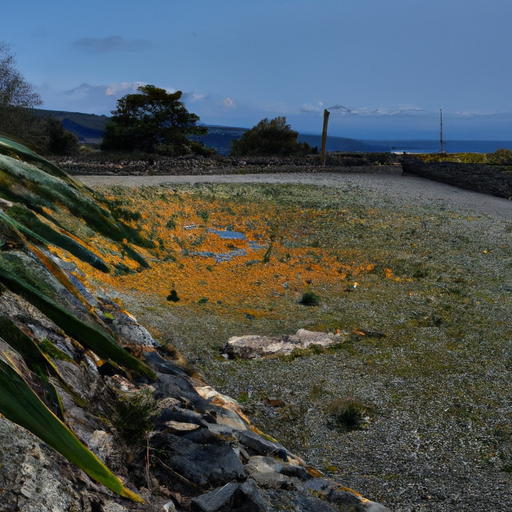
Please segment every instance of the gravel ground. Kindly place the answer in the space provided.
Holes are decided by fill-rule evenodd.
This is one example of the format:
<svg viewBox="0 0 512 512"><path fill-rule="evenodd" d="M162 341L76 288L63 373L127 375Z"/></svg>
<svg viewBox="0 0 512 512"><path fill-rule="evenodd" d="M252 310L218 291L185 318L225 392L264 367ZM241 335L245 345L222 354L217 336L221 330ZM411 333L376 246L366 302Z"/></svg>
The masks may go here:
<svg viewBox="0 0 512 512"><path fill-rule="evenodd" d="M425 221L415 220L411 231L402 230L397 243L389 231L385 234L398 252L401 244L409 246L419 244L429 255L433 275L412 280L410 285L379 280L369 281L370 286L334 304L341 314L359 316L362 322L390 334L388 338L357 340L338 351L288 360L279 359L256 362L225 362L211 357L212 339L218 344L221 332L228 332L221 320L212 316L181 318L162 312L161 304L151 297L123 296L126 307L147 325L172 334L168 336L185 355L201 369L216 388L236 398L246 392L246 410L254 423L337 481L398 512L427 511L512 511L512 398L509 389L512 376L511 324L512 260L510 249L512 202L409 176L356 174L275 175L116 177L90 176L78 178L90 186L135 186L162 185L172 188L173 183L296 183L338 187L347 191L347 209L366 207L382 213L387 224L394 212L404 220L411 209ZM333 401L339 396L353 396L368 404L368 428L345 433L328 424ZM284 401L285 407L273 408L264 401L269 394ZM185 329L180 335L181 324L188 323L195 331Z"/></svg>

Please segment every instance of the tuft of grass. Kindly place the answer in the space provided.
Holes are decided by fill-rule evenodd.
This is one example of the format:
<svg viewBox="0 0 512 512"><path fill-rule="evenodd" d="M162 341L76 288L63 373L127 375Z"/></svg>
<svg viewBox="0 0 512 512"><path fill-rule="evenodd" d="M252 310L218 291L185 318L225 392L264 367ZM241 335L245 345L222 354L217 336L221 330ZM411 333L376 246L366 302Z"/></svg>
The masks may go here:
<svg viewBox="0 0 512 512"><path fill-rule="evenodd" d="M114 425L117 430L118 435L130 446L136 446L143 441L147 433L151 432L154 428L157 412L156 401L153 397L150 389L145 389L132 396L119 398L115 412Z"/></svg>
<svg viewBox="0 0 512 512"><path fill-rule="evenodd" d="M365 425L367 421L368 407L363 404L357 399L353 397L346 397L342 398L339 398L332 402L329 407L331 416L338 428L344 432L348 432L356 430L361 430Z"/></svg>

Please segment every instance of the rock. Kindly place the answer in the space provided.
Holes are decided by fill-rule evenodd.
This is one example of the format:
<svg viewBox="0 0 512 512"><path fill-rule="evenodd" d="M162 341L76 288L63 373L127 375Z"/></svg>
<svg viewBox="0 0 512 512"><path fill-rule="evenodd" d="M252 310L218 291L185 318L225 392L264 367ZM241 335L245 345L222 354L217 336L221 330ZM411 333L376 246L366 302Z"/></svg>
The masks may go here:
<svg viewBox="0 0 512 512"><path fill-rule="evenodd" d="M1 493L0 512L12 512L16 510L31 512L68 512L72 510L79 512L91 512L91 502L96 504L97 510L127 510L123 508L107 508L116 504L105 494L94 495L97 488L80 470L65 461L52 450L27 431L0 416L0 487Z"/></svg>
<svg viewBox="0 0 512 512"><path fill-rule="evenodd" d="M96 455L105 463L107 458L115 456L115 448L113 440L113 436L102 430L95 430L89 438L87 443L90 450Z"/></svg>
<svg viewBox="0 0 512 512"><path fill-rule="evenodd" d="M355 508L335 508L324 501L311 494L303 492L299 490L281 489L270 489L265 491L265 498L270 502L271 510L278 510L283 507L285 510L305 512L338 512L341 510L344 512L356 512Z"/></svg>
<svg viewBox="0 0 512 512"><path fill-rule="evenodd" d="M258 434L250 430L246 430L236 433L235 435L241 443L250 448L260 455L275 454L285 461L288 459L286 449L280 444L269 441Z"/></svg>
<svg viewBox="0 0 512 512"><path fill-rule="evenodd" d="M154 339L146 328L141 325L131 316L120 310L115 310L112 314L114 317L113 325L114 329L119 335L123 344L144 347L155 348L160 346L160 343Z"/></svg>
<svg viewBox="0 0 512 512"><path fill-rule="evenodd" d="M185 435L165 434L166 445L169 455L162 461L178 474L200 487L211 485L215 486L227 484L233 480L245 479L246 473L240 460L232 447L212 435L209 440L203 438L200 444L195 441L193 436L197 431Z"/></svg>
<svg viewBox="0 0 512 512"><path fill-rule="evenodd" d="M231 358L251 359L260 357L279 356L289 355L296 349L305 349L313 345L317 346L326 347L342 343L348 337L348 333L340 333L334 334L310 331L303 329L299 329L295 335L285 335L278 337L269 337L254 335L249 335L230 338L222 351Z"/></svg>
<svg viewBox="0 0 512 512"><path fill-rule="evenodd" d="M258 486L267 489L294 488L293 479L281 474L282 465L274 464L274 460L270 457L255 456L250 458L248 462L245 466L245 469L250 476L254 479Z"/></svg>
<svg viewBox="0 0 512 512"><path fill-rule="evenodd" d="M191 423L178 422L174 421L167 421L169 422L165 422L165 426L172 432L189 432L197 429L200 428L199 425Z"/></svg>
<svg viewBox="0 0 512 512"><path fill-rule="evenodd" d="M166 425L170 422L179 423L186 423L195 425L198 427L207 427L208 423L204 420L202 415L194 411L173 407L162 410L156 420L155 424L157 427Z"/></svg>
<svg viewBox="0 0 512 512"><path fill-rule="evenodd" d="M192 511L199 512L270 512L256 484L253 481L249 480L242 485L231 483L221 488L212 491L192 500Z"/></svg>

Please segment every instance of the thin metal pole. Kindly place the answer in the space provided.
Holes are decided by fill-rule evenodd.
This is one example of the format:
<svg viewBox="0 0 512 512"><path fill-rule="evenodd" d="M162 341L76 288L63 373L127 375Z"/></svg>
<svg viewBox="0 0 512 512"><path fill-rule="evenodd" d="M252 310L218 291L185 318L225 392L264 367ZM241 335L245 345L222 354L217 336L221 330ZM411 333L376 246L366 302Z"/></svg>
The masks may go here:
<svg viewBox="0 0 512 512"><path fill-rule="evenodd" d="M442 113L442 109L440 109L440 153L444 153L443 140L443 122Z"/></svg>
<svg viewBox="0 0 512 512"><path fill-rule="evenodd" d="M328 121L330 113L327 109L324 109L323 126L322 139L321 160L321 165L324 166L325 164L326 141L327 133Z"/></svg>

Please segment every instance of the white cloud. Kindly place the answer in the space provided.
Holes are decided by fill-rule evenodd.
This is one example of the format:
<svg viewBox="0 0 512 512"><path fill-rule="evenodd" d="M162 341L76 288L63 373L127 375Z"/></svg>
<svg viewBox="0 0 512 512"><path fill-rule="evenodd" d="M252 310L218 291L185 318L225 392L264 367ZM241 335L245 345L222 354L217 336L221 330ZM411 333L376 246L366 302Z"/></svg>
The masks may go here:
<svg viewBox="0 0 512 512"><path fill-rule="evenodd" d="M102 38L96 38L88 37L77 40L72 43L72 47L94 53L123 52L136 52L144 50L151 46L150 42L146 40L126 39L120 36L115 35Z"/></svg>
<svg viewBox="0 0 512 512"><path fill-rule="evenodd" d="M348 107L338 104L337 104L328 108L331 114L345 116L349 115L366 116L379 116L394 115L415 112L423 112L425 109L411 105L402 105L386 107L381 107L376 109L372 109L365 107Z"/></svg>
<svg viewBox="0 0 512 512"><path fill-rule="evenodd" d="M124 82L120 84L115 83L108 85L105 92L106 96L114 96L118 98L127 94L135 93L139 86L146 85L144 82Z"/></svg>
<svg viewBox="0 0 512 512"><path fill-rule="evenodd" d="M226 107L231 108L235 107L235 103L231 98L227 97L223 100L222 104Z"/></svg>
<svg viewBox="0 0 512 512"><path fill-rule="evenodd" d="M184 103L186 101L195 102L199 101L205 98L205 94L189 93L183 93L181 99ZM167 89L166 88L167 92L175 92L175 90L169 91L171 90Z"/></svg>

